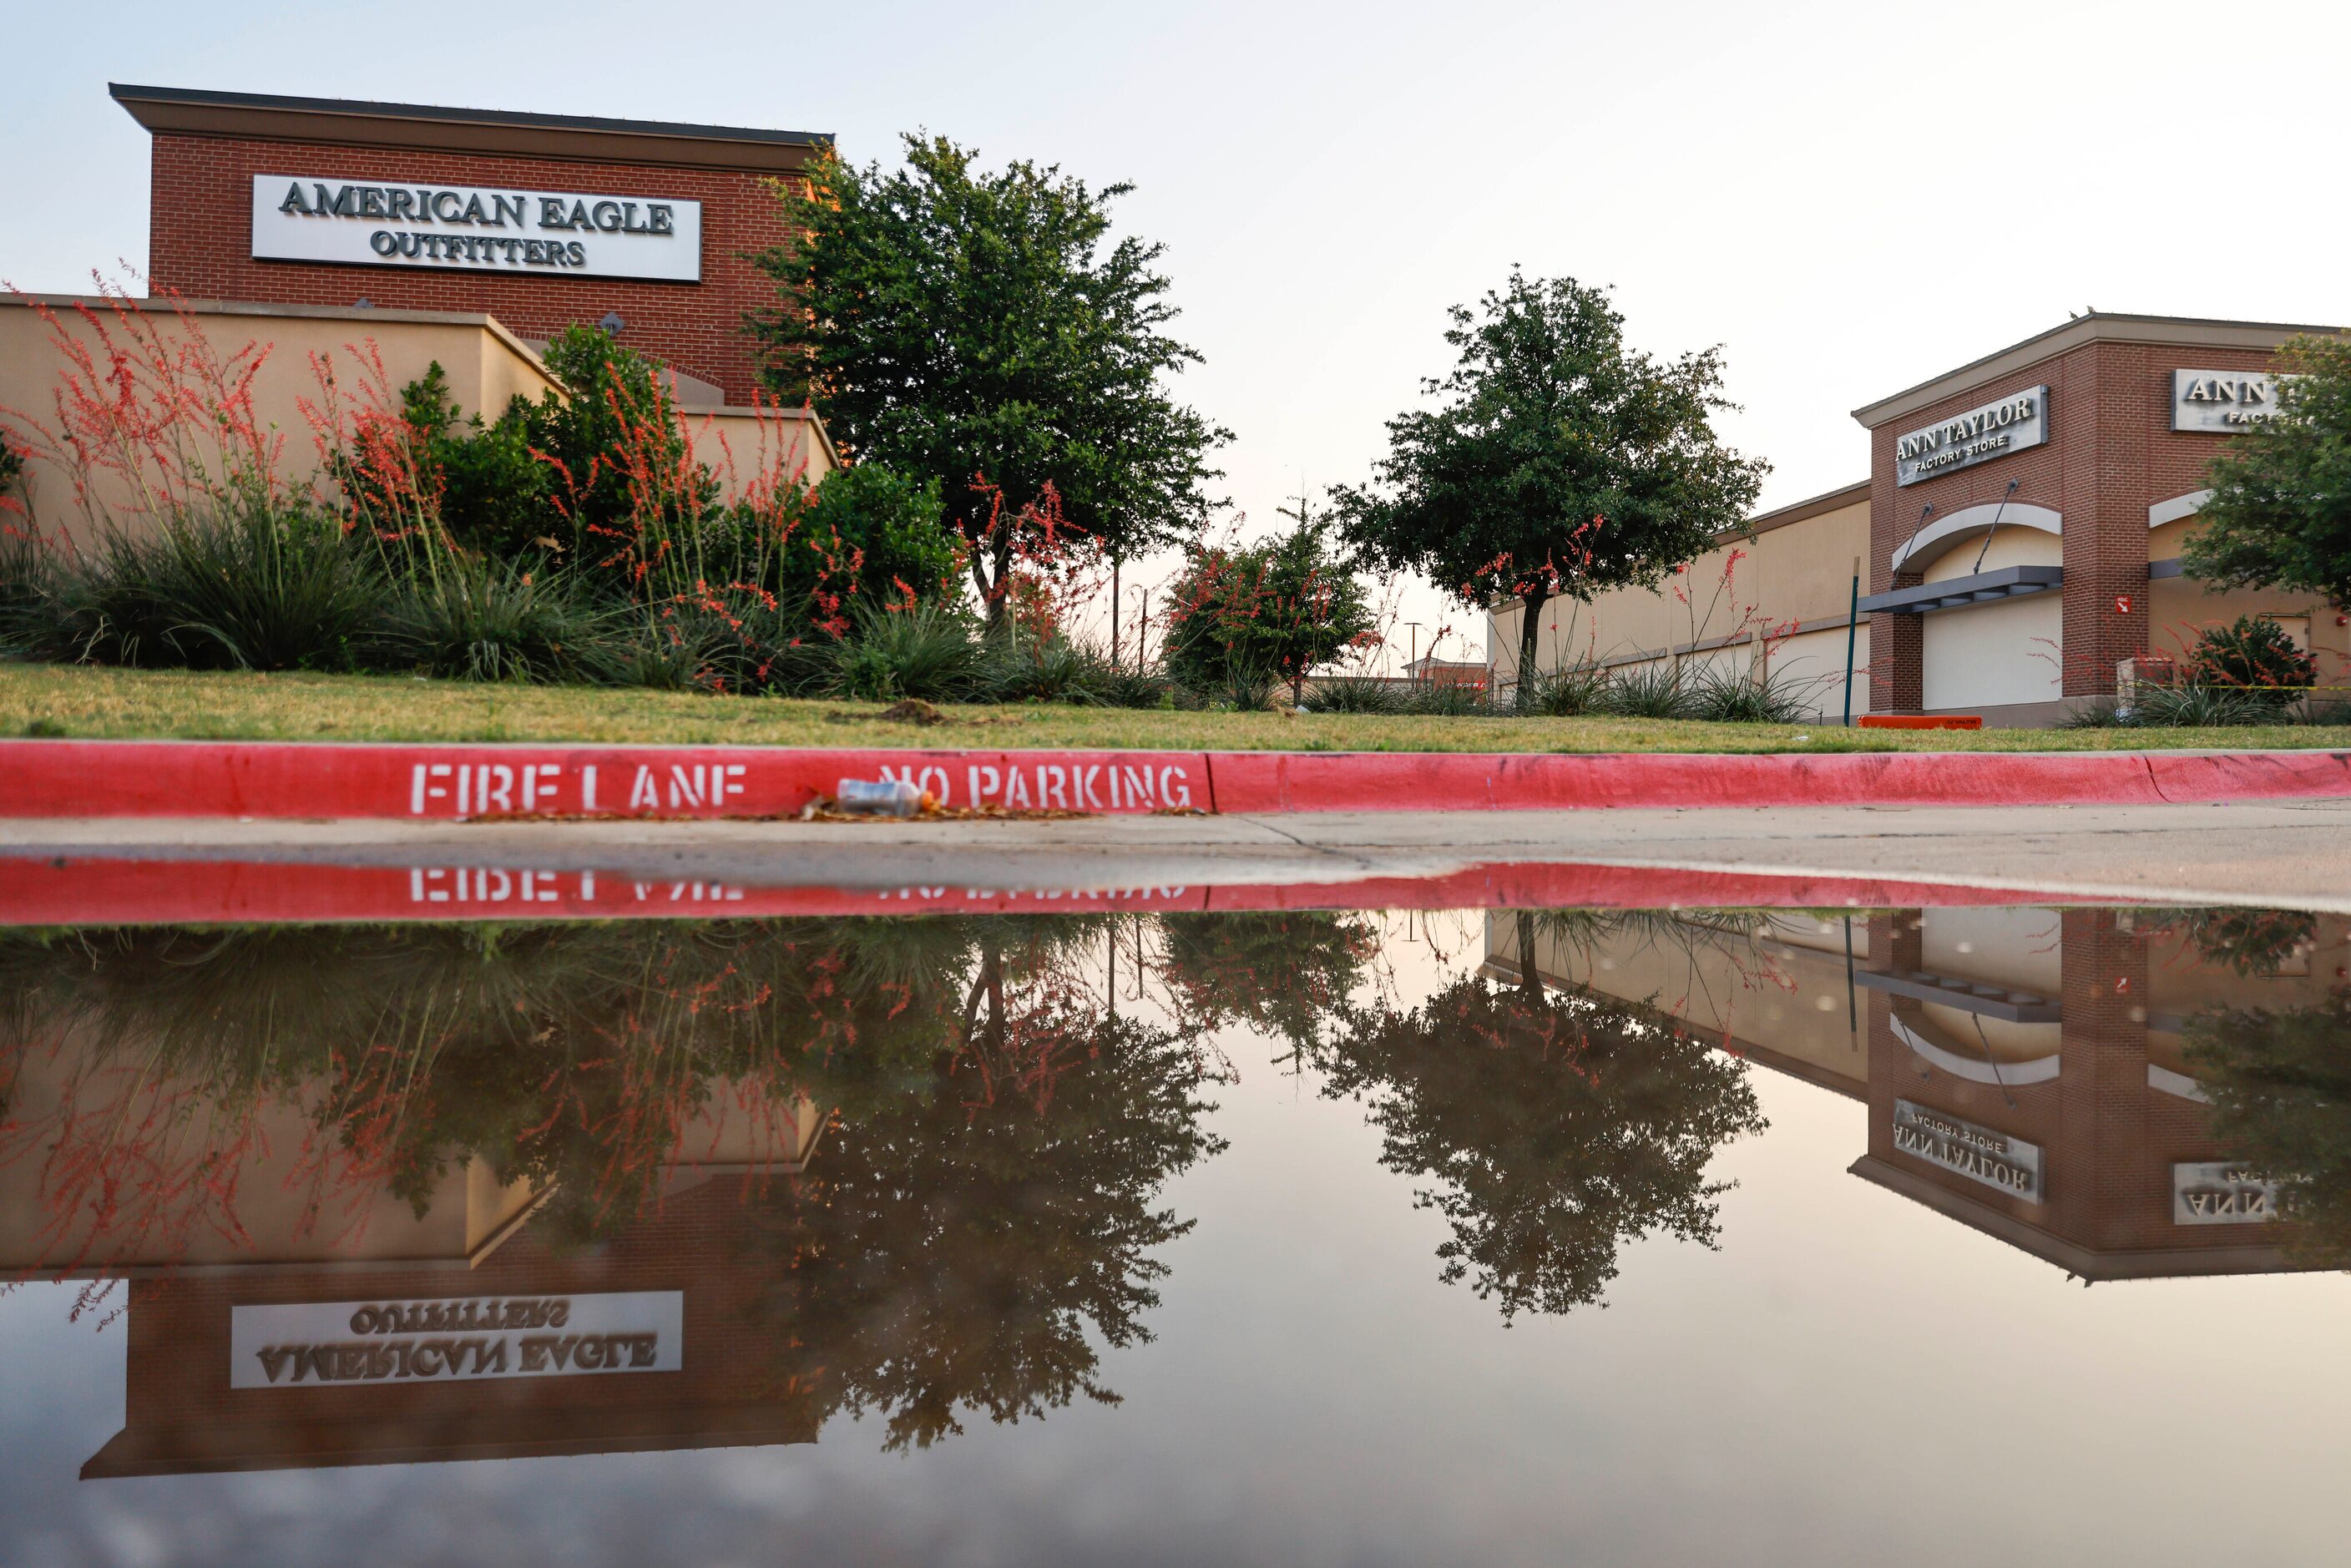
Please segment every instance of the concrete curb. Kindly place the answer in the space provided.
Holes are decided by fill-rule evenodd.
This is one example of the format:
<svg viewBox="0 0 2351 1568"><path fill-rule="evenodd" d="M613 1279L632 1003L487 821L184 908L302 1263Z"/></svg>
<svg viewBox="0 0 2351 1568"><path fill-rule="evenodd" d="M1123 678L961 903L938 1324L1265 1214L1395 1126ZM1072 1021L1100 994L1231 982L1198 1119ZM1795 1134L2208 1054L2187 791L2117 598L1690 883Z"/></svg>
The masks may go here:
<svg viewBox="0 0 2351 1568"><path fill-rule="evenodd" d="M528 817L757 819L789 815L846 778L911 779L953 807L988 806L1113 814L1194 810L1237 813L1872 805L2149 804L2351 797L2351 752L2153 753L1529 754L1044 751L257 742L0 740L0 814L21 817L76 816L447 820Z"/></svg>
<svg viewBox="0 0 2351 1568"><path fill-rule="evenodd" d="M499 920L529 922L626 918L757 918L922 914L1250 912L1336 910L1716 907L1842 909L2088 903L2089 897L1864 876L1779 874L1556 862L1495 862L1428 877L1373 877L1347 882L1007 890L935 886L891 888L785 887L628 875L588 869L334 865L59 856L11 862L0 879L0 926L367 923Z"/></svg>

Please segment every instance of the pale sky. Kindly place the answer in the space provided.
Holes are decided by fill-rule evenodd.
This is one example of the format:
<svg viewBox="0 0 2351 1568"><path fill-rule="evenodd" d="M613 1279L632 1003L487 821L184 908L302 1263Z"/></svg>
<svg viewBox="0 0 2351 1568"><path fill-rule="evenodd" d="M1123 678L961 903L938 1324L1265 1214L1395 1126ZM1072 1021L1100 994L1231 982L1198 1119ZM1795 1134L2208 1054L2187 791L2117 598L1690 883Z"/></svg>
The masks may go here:
<svg viewBox="0 0 2351 1568"><path fill-rule="evenodd" d="M82 287L89 268L145 258L148 136L105 96L107 80L832 131L852 158L895 160L895 133L917 127L1138 190L1118 209L1130 230L1165 243L1182 336L1207 356L1179 390L1235 434L1226 488L1257 530L1300 486L1360 479L1423 376L1443 372L1445 308L1500 284L1511 265L1614 286L1634 341L1661 355L1721 343L1735 401L1726 437L1773 464L1761 505L1779 506L1865 476L1866 444L1849 410L2047 328L2085 308L2326 324L2350 319L2351 209L2333 193L2351 114L2339 73L2351 47L2351 7L2313 4L1872 4L967 5L489 4L114 5L93 14L5 0L0 11L16 69L0 130L0 278L40 290ZM1405 600L1411 618L1483 629L1424 586Z"/></svg>

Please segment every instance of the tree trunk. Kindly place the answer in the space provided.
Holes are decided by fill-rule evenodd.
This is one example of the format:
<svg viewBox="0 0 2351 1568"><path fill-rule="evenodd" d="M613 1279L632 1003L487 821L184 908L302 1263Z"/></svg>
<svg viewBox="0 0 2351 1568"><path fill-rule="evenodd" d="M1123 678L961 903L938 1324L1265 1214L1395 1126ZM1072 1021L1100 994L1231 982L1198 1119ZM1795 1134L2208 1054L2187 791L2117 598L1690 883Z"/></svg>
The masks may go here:
<svg viewBox="0 0 2351 1568"><path fill-rule="evenodd" d="M1540 613L1551 595L1543 590L1531 590L1521 592L1522 614L1520 653L1517 675L1517 698L1521 706L1526 701L1530 686L1538 672L1536 663L1541 627Z"/></svg>
<svg viewBox="0 0 2351 1568"><path fill-rule="evenodd" d="M1541 1002L1544 995L1543 984L1537 967L1536 946L1536 928L1533 914L1529 911L1519 911L1516 917L1517 932L1520 962L1520 992L1531 1001Z"/></svg>

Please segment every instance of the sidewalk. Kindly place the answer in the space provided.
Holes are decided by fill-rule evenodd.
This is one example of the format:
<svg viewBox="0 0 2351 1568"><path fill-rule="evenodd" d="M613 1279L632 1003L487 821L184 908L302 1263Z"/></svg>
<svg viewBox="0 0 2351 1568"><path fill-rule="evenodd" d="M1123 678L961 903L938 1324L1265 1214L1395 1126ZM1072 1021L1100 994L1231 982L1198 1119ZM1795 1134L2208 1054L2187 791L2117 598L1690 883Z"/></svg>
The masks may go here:
<svg viewBox="0 0 2351 1568"><path fill-rule="evenodd" d="M757 891L817 890L838 898L821 907L886 913L975 907L1103 906L1087 896L1255 889L1254 900L1217 906L1460 907L1535 903L1744 904L1813 906L1973 902L1980 892L2020 902L2090 901L2134 904L2243 904L2351 914L2351 800L2179 806L1823 807L1430 813L1403 812L1247 814L1030 821L309 821L64 818L0 821L0 883L19 893L13 918L163 918L176 890L209 886L183 918L328 918L384 913L520 916L611 913L667 898L673 914L758 913ZM579 899L580 871L648 884L643 898L613 883ZM373 881L304 880L290 868L356 868L375 873ZM297 884L326 889L306 905Z"/></svg>

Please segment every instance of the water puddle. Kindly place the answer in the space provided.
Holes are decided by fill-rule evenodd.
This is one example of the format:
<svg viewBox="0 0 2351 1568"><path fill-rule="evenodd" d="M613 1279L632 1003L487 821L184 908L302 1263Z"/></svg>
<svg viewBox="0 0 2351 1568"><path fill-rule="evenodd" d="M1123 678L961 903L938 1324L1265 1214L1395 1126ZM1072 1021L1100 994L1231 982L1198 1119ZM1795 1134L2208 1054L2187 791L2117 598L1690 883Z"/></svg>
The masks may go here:
<svg viewBox="0 0 2351 1568"><path fill-rule="evenodd" d="M0 1562L121 1563L1297 1561L2306 1560L2332 1554L2351 1224L2351 921L2273 911L2068 905L1961 890L1572 867L1489 867L1427 883L1265 889L761 889L538 868L317 867L26 862L0 903Z"/></svg>

